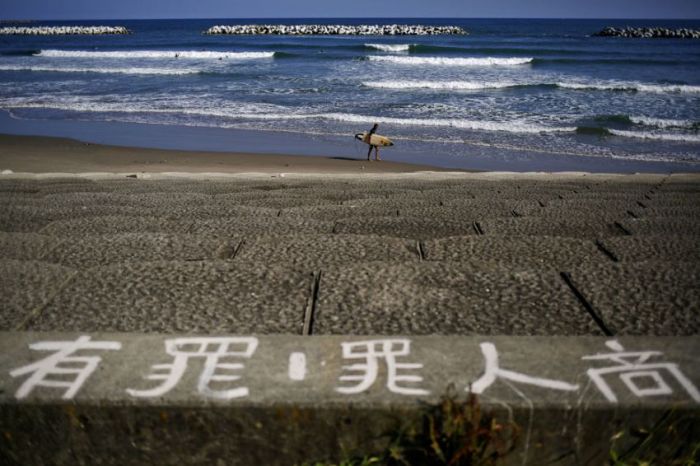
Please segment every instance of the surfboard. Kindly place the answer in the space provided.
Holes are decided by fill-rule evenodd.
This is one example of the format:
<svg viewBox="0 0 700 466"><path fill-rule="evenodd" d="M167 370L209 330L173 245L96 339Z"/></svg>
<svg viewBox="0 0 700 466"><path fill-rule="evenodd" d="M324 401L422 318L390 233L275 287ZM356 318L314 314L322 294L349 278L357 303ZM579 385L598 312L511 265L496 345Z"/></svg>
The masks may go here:
<svg viewBox="0 0 700 466"><path fill-rule="evenodd" d="M376 134L371 134L371 139L366 131L362 133L355 134L355 138L365 143L370 145L383 146L392 146L395 144L387 137Z"/></svg>

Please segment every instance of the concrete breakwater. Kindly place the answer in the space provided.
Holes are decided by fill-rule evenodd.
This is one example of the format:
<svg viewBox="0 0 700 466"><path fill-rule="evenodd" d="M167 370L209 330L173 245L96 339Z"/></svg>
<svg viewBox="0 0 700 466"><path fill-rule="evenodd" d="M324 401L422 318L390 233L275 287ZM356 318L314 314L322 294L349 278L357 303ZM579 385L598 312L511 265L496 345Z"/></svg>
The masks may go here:
<svg viewBox="0 0 700 466"><path fill-rule="evenodd" d="M658 27L650 28L635 28L629 27L623 28L607 27L602 30L594 34L594 36L607 37L649 38L685 38L700 39L700 30L684 28L676 29L671 29Z"/></svg>
<svg viewBox="0 0 700 466"><path fill-rule="evenodd" d="M0 34L9 35L97 35L120 34L130 34L131 32L126 27L120 26L37 26L35 27L4 27L0 28Z"/></svg>
<svg viewBox="0 0 700 466"><path fill-rule="evenodd" d="M468 34L465 30L456 26L407 25L329 25L310 25L217 25L205 30L204 34L262 35L382 35L463 35Z"/></svg>

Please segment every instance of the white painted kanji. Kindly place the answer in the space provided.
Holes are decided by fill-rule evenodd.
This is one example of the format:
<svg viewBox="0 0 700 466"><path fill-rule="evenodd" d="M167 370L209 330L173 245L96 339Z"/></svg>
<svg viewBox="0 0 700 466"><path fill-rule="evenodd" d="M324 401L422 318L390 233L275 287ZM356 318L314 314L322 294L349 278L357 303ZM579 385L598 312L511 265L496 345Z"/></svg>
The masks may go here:
<svg viewBox="0 0 700 466"><path fill-rule="evenodd" d="M31 344L29 348L36 351L56 351L52 355L28 365L12 370L9 375L16 377L28 374L32 374L20 387L15 394L16 398L21 399L29 395L35 387L65 388L62 399L71 399L75 396L87 379L94 371L102 360L100 356L83 356L75 355L76 351L87 350L121 350L121 343L114 341L91 341L91 336L81 336L73 341L43 341ZM72 380L65 380L70 376Z"/></svg>
<svg viewBox="0 0 700 466"><path fill-rule="evenodd" d="M575 391L579 389L579 385L571 384L561 381L531 376L513 371L500 368L499 363L499 356L496 348L493 343L486 342L480 344L481 350L485 360L485 370L483 375L469 387L465 390L477 394L481 394L487 389L499 378L509 380L514 382L537 386L550 389L566 391Z"/></svg>
<svg viewBox="0 0 700 466"><path fill-rule="evenodd" d="M619 374L619 378L631 393L637 397L661 396L673 394L673 389L665 380L662 373L670 374L695 402L700 403L700 393L690 380L683 374L676 363L647 363L653 357L661 357L664 353L657 351L649 351L627 352L617 340L608 340L605 345L614 352L583 356L582 360L597 361L607 361L615 363L615 365L601 368L592 368L587 370L587 374L607 400L614 403L618 403L618 398L604 377L611 374ZM639 385L640 380L648 381L643 387Z"/></svg>
<svg viewBox="0 0 700 466"><path fill-rule="evenodd" d="M341 343L343 359L361 359L363 362L343 366L343 371L351 372L351 374L340 376L339 381L357 381L357 385L335 388L339 392L345 394L355 394L363 392L372 386L376 381L379 369L379 359L383 359L386 365L387 373L386 385L390 392L406 395L428 395L429 391L420 388L400 386L401 383L417 383L423 380L422 376L406 374L400 374L399 371L415 370L423 368L423 364L417 363L404 363L397 362L397 357L409 356L411 341L407 339L378 339L371 340Z"/></svg>
<svg viewBox="0 0 700 466"><path fill-rule="evenodd" d="M224 362L220 360L241 359L247 359L252 356L258 346L258 339L254 337L194 337L186 338L169 339L165 341L166 352L173 357L172 363L164 364L156 364L152 366L153 373L145 377L150 380L162 380L163 384L151 389L144 390L126 389L127 393L136 397L153 397L165 395L178 384L187 369L188 361L193 358L200 358L204 360L203 369L199 376L197 388L199 393L209 397L220 399L232 399L246 396L250 393L247 387L238 387L225 390L214 390L209 387L210 382L232 382L240 379L240 375L230 373L217 373L217 371L236 371L244 368L244 364L237 362Z"/></svg>

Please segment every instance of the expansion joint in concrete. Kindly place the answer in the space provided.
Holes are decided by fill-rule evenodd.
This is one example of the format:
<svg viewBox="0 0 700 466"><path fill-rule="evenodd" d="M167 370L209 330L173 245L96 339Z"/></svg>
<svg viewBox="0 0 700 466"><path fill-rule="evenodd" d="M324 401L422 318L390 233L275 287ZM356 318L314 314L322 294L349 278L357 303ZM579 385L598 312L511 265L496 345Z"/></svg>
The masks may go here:
<svg viewBox="0 0 700 466"><path fill-rule="evenodd" d="M614 336L615 333L608 328L600 314L577 288L573 282L569 273L567 272L560 272L560 276L589 314L604 334L608 336Z"/></svg>
<svg viewBox="0 0 700 466"><path fill-rule="evenodd" d="M235 259L235 258L241 250L246 242L246 240L244 239L242 240L241 240L233 250L229 258L230 259Z"/></svg>
<svg viewBox="0 0 700 466"><path fill-rule="evenodd" d="M79 271L76 270L67 277L47 299L34 309L15 327L15 331L20 331L27 330L27 326L33 319L41 314L41 313L62 290L67 287L70 282L78 275Z"/></svg>
<svg viewBox="0 0 700 466"><path fill-rule="evenodd" d="M595 244L599 251L601 251L603 254L614 262L619 262L619 258L611 251L605 247L603 243L599 240L595 240Z"/></svg>
<svg viewBox="0 0 700 466"><path fill-rule="evenodd" d="M418 242L417 240L417 251L419 258L420 262L426 260L425 247L424 242L419 240Z"/></svg>
<svg viewBox="0 0 700 466"><path fill-rule="evenodd" d="M320 270L313 273L313 278L310 289L310 298L305 309L302 333L304 336L312 335L313 331L314 318L316 311L322 273Z"/></svg>
<svg viewBox="0 0 700 466"><path fill-rule="evenodd" d="M621 230L624 235L631 236L632 234L632 232L631 232L621 224L618 222L614 222L614 226Z"/></svg>

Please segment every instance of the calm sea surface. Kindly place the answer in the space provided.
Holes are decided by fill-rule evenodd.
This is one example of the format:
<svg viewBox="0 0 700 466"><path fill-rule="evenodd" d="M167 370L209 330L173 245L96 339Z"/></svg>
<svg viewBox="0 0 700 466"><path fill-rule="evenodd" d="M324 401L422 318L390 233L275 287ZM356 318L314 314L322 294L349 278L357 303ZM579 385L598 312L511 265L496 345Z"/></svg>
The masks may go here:
<svg viewBox="0 0 700 466"><path fill-rule="evenodd" d="M378 121L381 133L395 138L398 146L424 147L450 156L459 167L460 161L489 150L535 154L539 157L560 154L600 161L613 160L661 162L700 167L700 41L603 38L589 36L606 25L685 27L700 28L700 21L380 19L212 20L49 22L36 24L123 24L135 33L127 36L0 36L0 107L19 119L110 121L167 125L262 130L347 139ZM470 35L425 37L311 36L208 36L201 33L212 24L328 24L449 24L464 27Z"/></svg>

